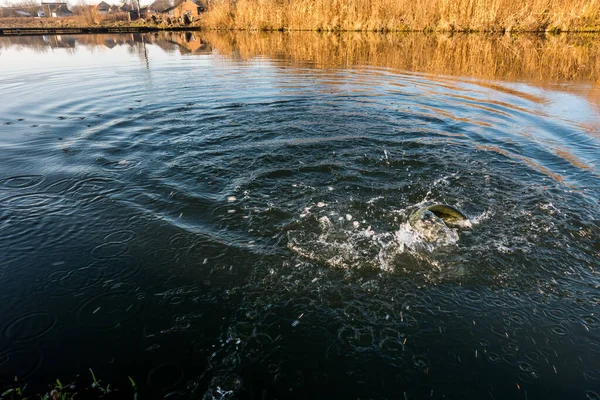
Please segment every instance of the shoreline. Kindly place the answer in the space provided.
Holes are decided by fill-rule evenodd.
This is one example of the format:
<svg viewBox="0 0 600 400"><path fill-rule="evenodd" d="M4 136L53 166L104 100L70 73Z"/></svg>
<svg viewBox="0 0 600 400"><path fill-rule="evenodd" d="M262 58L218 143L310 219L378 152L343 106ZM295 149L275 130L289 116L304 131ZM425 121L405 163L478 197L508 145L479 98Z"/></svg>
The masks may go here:
<svg viewBox="0 0 600 400"><path fill-rule="evenodd" d="M144 15L142 19L131 20L117 13L102 15L90 13L58 18L0 17L0 35L46 34L54 32L104 33L109 32L138 32L196 30L235 32L323 32L334 33L351 32L408 33L412 32L435 33L541 34L578 33L586 34L600 33L600 3L596 0L555 0L549 1L523 0L424 0L416 3L410 0L214 0L202 12L196 10L185 21L168 13Z"/></svg>
<svg viewBox="0 0 600 400"><path fill-rule="evenodd" d="M7 27L0 27L0 36L28 36L47 35L70 34L94 34L117 33L145 33L165 31L189 31L200 30L196 27L181 27L177 26L164 28L160 27L146 26L99 26L93 27L89 26L75 27Z"/></svg>
<svg viewBox="0 0 600 400"><path fill-rule="evenodd" d="M216 28L199 25L152 26L148 25L117 25L95 26L12 26L4 27L0 25L0 36L26 36L72 34L95 34L118 33L146 33L166 31L199 31L222 32L299 32L344 33L413 33L436 34L482 34L515 35L519 34L530 35L584 34L600 34L600 29L564 30L514 30L506 29L502 30L448 29L384 29L362 30L328 29L291 29L287 28L271 29Z"/></svg>

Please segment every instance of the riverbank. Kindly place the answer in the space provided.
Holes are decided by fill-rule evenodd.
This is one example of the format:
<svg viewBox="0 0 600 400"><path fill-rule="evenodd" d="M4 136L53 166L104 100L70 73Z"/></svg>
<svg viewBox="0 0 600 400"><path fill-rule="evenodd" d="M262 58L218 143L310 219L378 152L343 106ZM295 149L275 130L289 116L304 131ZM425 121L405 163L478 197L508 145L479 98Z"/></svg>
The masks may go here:
<svg viewBox="0 0 600 400"><path fill-rule="evenodd" d="M0 36L29 35L56 34L88 34L111 33L139 33L156 31L171 30L175 31L182 30L196 30L200 28L198 20L189 25L181 24L176 22L159 19L155 21L151 19L130 21L101 20L95 22L79 17L67 17L58 19L50 18L43 19L25 18L4 18L0 19Z"/></svg>
<svg viewBox="0 0 600 400"><path fill-rule="evenodd" d="M105 17L92 19L82 16L56 19L12 18L0 19L0 34L34 34L59 33L58 28L70 33L95 33L118 32L143 32L163 30L195 30L304 31L379 31L388 32L411 31L438 32L535 32L600 32L600 0L456 0L423 0L418 3L406 0L223 0L211 4L208 9L191 24L185 25L167 17L132 21L112 20Z"/></svg>
<svg viewBox="0 0 600 400"><path fill-rule="evenodd" d="M147 26L108 26L106 27L26 27L4 28L0 28L0 36L12 36L35 35L81 34L95 34L118 33L145 33L164 30L183 30L189 28L179 27L172 27L163 29L155 27Z"/></svg>
<svg viewBox="0 0 600 400"><path fill-rule="evenodd" d="M487 32L583 32L600 31L600 0L422 0L418 2L411 0L223 0L212 5L202 17L202 27L216 29L269 30L376 31L451 31L468 32L472 31Z"/></svg>

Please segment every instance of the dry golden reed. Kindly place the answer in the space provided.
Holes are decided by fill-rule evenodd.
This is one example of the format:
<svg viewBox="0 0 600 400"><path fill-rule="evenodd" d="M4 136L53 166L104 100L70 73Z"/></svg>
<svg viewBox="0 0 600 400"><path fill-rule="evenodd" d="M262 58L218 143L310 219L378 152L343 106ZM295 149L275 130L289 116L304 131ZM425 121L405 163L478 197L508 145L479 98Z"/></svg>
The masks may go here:
<svg viewBox="0 0 600 400"><path fill-rule="evenodd" d="M486 31L490 32L523 31L533 32L546 31L600 31L600 0L395 0L212 0L208 6L208 12L204 14L202 21L204 27L216 29L269 30L375 31L403 31L407 30L444 31Z"/></svg>

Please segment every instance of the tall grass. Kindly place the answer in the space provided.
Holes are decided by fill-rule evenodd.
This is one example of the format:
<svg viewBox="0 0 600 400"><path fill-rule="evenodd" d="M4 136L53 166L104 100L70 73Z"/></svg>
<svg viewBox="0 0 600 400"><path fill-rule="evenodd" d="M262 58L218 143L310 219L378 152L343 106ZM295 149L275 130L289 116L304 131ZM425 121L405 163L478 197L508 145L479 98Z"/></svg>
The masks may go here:
<svg viewBox="0 0 600 400"><path fill-rule="evenodd" d="M109 26L113 24L125 23L129 23L129 18L127 13L117 13L105 15L98 14L94 9L89 9L80 15L76 15L67 17L53 18L26 18L22 17L18 18L0 18L0 26L5 28L16 27L78 27L101 26Z"/></svg>
<svg viewBox="0 0 600 400"><path fill-rule="evenodd" d="M379 31L424 30L445 31L600 31L600 0L211 0L208 6L208 12L204 14L202 22L205 27L219 29L271 30Z"/></svg>

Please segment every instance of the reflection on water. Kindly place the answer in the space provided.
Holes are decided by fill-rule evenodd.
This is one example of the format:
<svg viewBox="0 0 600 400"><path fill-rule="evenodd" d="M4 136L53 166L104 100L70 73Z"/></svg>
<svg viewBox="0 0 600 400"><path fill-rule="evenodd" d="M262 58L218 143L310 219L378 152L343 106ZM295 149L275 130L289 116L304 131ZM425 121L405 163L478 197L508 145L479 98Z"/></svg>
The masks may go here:
<svg viewBox="0 0 600 400"><path fill-rule="evenodd" d="M0 343L0 386L17 374L41 389L58 376L70 377L91 367L105 381L131 375L149 398L581 398L598 398L600 342L598 256L600 249L600 161L598 90L598 43L593 36L511 37L293 33L251 34L182 32L141 35L97 35L0 38ZM412 212L438 202L462 208L470 223L447 233L452 240L427 242L407 221Z"/></svg>
<svg viewBox="0 0 600 400"><path fill-rule="evenodd" d="M6 37L0 38L0 47L20 47L42 52L54 48L75 48L80 45L90 49L125 45L138 50L143 43L156 45L167 52L178 51L182 54L209 54L214 51L243 60L261 56L277 59L281 58L307 66L327 68L367 65L444 75L455 75L494 79L517 80L533 80L542 82L563 81L577 81L598 82L600 78L600 42L598 35L496 35L459 34L447 35L352 33L336 33L292 32L281 34L259 32L251 34L230 32L226 33L209 31L205 32L164 32L145 34Z"/></svg>

